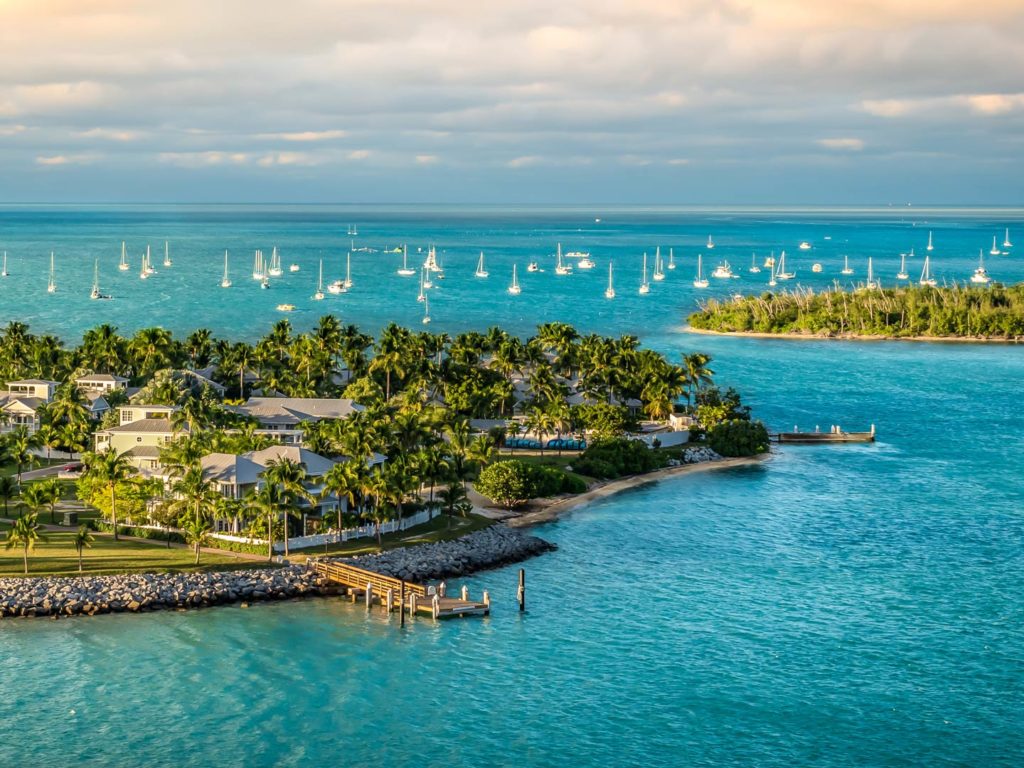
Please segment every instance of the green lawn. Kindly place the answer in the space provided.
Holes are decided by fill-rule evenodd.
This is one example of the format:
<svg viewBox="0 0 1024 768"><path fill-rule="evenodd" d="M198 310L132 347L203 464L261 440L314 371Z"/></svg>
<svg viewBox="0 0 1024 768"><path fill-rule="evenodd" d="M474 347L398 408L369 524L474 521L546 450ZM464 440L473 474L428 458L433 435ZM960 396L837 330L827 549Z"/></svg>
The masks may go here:
<svg viewBox="0 0 1024 768"><path fill-rule="evenodd" d="M448 519L446 515L440 515L429 522L405 531L384 535L382 541L384 549L391 549L418 544L450 540L493 525L493 520L477 515L470 515L465 518L457 517L451 520L451 528L448 530ZM290 555L293 562L302 562L306 556L318 556L326 553L332 556L349 556L379 552L375 538L366 538L333 545L312 547L300 550L291 549Z"/></svg>
<svg viewBox="0 0 1024 768"><path fill-rule="evenodd" d="M85 550L83 561L83 573L89 575L137 572L216 570L262 567L262 562L242 559L229 554L201 554L199 569L194 566L194 552L183 548L168 548L162 543L146 543L135 541L115 541L109 536L94 534L95 540L91 548ZM47 542L38 544L29 557L29 575L78 575L77 553L72 543L72 532L46 532ZM23 575L22 550L0 548L0 577ZM0 530L9 530L9 525L0 523Z"/></svg>
<svg viewBox="0 0 1024 768"><path fill-rule="evenodd" d="M33 470L43 468L49 466L62 466L71 462L67 459L51 459L48 461L44 459L39 459L30 466L23 466L23 473ZM0 476L16 476L17 472L17 466L12 463L5 463L0 466Z"/></svg>

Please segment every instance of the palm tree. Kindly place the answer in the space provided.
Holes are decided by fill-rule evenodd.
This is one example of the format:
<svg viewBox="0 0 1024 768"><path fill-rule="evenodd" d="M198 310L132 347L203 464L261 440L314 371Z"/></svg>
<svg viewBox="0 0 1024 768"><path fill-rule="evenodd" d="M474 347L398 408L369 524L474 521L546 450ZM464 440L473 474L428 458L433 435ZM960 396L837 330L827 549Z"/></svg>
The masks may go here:
<svg viewBox="0 0 1024 768"><path fill-rule="evenodd" d="M117 486L126 480L134 473L134 469L125 456L119 455L114 447L110 446L105 452L89 454L85 459L86 470L84 474L106 488L110 494L111 512L113 528L114 540L119 540L117 524L117 513L116 500Z"/></svg>
<svg viewBox="0 0 1024 768"><path fill-rule="evenodd" d="M85 524L80 525L72 541L78 555L78 568L80 575L83 571L83 549L91 547L94 541L94 536Z"/></svg>
<svg viewBox="0 0 1024 768"><path fill-rule="evenodd" d="M192 332L186 339L185 344L192 366L196 368L201 368L208 364L213 349L212 334L210 330L205 328L199 328Z"/></svg>
<svg viewBox="0 0 1024 768"><path fill-rule="evenodd" d="M41 443L46 449L46 461L49 462L51 458L51 451L60 445L61 434L59 429L51 423L44 423L36 433Z"/></svg>
<svg viewBox="0 0 1024 768"><path fill-rule="evenodd" d="M349 460L336 464L322 478L322 498L333 495L339 500L338 511L338 529L342 529L342 501L346 502L347 509L351 510L356 504L363 482L362 473L359 468L366 466L358 462Z"/></svg>
<svg viewBox="0 0 1024 768"><path fill-rule="evenodd" d="M23 468L31 466L38 460L33 451L41 446L41 442L37 435L29 431L28 427L24 425L16 425L6 437L6 451L8 458L16 464L17 484L21 487Z"/></svg>
<svg viewBox="0 0 1024 768"><path fill-rule="evenodd" d="M257 516L265 518L267 524L268 560L273 559L273 525L287 501L280 485L268 482L248 494L244 500L245 505Z"/></svg>
<svg viewBox="0 0 1024 768"><path fill-rule="evenodd" d="M182 522L181 529L187 545L194 547L195 555L195 565L199 566L201 547L209 543L211 528L209 521L205 519L189 519Z"/></svg>
<svg viewBox="0 0 1024 768"><path fill-rule="evenodd" d="M392 373L399 377L404 377L411 333L391 322L383 331L377 343L377 348L369 369L371 373L381 371L385 373L386 380L385 393L385 400L391 400L391 385Z"/></svg>
<svg viewBox="0 0 1024 768"><path fill-rule="evenodd" d="M136 375L145 376L167 367L171 361L170 357L173 346L173 338L167 330L159 327L141 328L130 341L130 348L135 360L134 369Z"/></svg>
<svg viewBox="0 0 1024 768"><path fill-rule="evenodd" d="M191 513L191 519L197 522L205 518L208 512L213 506L218 495L210 482L204 477L202 469L198 465L188 468L182 476L170 487L177 500L171 504L173 508L182 513L183 517Z"/></svg>
<svg viewBox="0 0 1024 768"><path fill-rule="evenodd" d="M297 516L297 504L301 499L313 504L314 500L307 491L305 486L306 476L306 470L302 465L287 458L269 460L266 470L262 473L266 483L277 485L281 490L282 502L281 509L284 515L284 550L285 558L289 556L289 543L290 535L289 517Z"/></svg>
<svg viewBox="0 0 1024 768"><path fill-rule="evenodd" d="M472 508L472 505L468 498L467 491L458 483L448 485L439 492L439 496L442 508L446 510L447 520L446 528L450 531L452 518L457 513L464 518Z"/></svg>
<svg viewBox="0 0 1024 768"><path fill-rule="evenodd" d="M697 391L701 390L705 386L709 386L713 380L714 371L707 367L712 358L708 355L701 353L694 353L683 356L683 366L688 384L687 393L687 400L688 404L692 403L693 397Z"/></svg>
<svg viewBox="0 0 1024 768"><path fill-rule="evenodd" d="M55 505L62 499L63 493L63 486L60 480L56 477L52 477L45 480L39 481L37 484L45 489L51 520L51 524L56 524L55 517Z"/></svg>
<svg viewBox="0 0 1024 768"><path fill-rule="evenodd" d="M6 548L21 547L23 551L24 575L28 575L28 553L33 550L37 542L44 542L48 539L41 533L36 514L29 513L18 518L7 535Z"/></svg>
<svg viewBox="0 0 1024 768"><path fill-rule="evenodd" d="M25 507L38 519L38 513L48 505L50 498L48 489L42 483L32 483L23 489L22 496L22 501Z"/></svg>
<svg viewBox="0 0 1024 768"><path fill-rule="evenodd" d="M8 506L10 500L17 497L19 489L14 479L8 475L2 475L0 478L0 496L3 500L4 506L4 516L9 518L9 510Z"/></svg>
<svg viewBox="0 0 1024 768"><path fill-rule="evenodd" d="M124 365L126 346L126 340L118 335L116 327L108 324L103 324L84 333L82 344L79 348L83 363L97 371L113 373L125 373Z"/></svg>

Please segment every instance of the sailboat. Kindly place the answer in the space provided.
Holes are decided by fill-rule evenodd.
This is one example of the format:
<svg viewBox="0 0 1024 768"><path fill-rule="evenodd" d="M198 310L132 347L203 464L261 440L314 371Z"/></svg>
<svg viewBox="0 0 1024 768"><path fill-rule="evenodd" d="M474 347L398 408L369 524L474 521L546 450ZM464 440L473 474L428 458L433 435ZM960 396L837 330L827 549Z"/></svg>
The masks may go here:
<svg viewBox="0 0 1024 768"><path fill-rule="evenodd" d="M346 276L344 282L344 288L347 290L353 286L353 282L351 276L351 252L348 252L346 260Z"/></svg>
<svg viewBox="0 0 1024 768"><path fill-rule="evenodd" d="M52 294L56 292L55 275L54 253L51 251L51 260L49 278L47 292Z"/></svg>
<svg viewBox="0 0 1024 768"><path fill-rule="evenodd" d="M100 291L99 283L98 268L99 261L97 258L94 263L94 279L92 289L89 297L94 300L103 299L110 299L111 296L104 294Z"/></svg>
<svg viewBox="0 0 1024 768"><path fill-rule="evenodd" d="M761 269L756 262L756 253L752 253L752 257L751 266L747 269L751 273L760 273Z"/></svg>
<svg viewBox="0 0 1024 768"><path fill-rule="evenodd" d="M426 296L424 296L424 315L422 319L422 323L426 325L430 323L431 321L429 310L429 298Z"/></svg>
<svg viewBox="0 0 1024 768"><path fill-rule="evenodd" d="M488 277L488 273L485 268L484 261L484 254L481 250L480 254L477 267L475 273L475 277L480 278L484 278Z"/></svg>
<svg viewBox="0 0 1024 768"><path fill-rule="evenodd" d="M228 252L229 251L225 250L224 261L224 271L222 279L220 285L223 288L227 288L231 287L232 283L229 276L228 259Z"/></svg>
<svg viewBox="0 0 1024 768"><path fill-rule="evenodd" d="M992 247L990 251L990 255L1000 255L1000 250L997 246L997 237L993 235Z"/></svg>
<svg viewBox="0 0 1024 768"><path fill-rule="evenodd" d="M529 272L536 272L540 271L539 265L537 261L532 261L528 263L527 270Z"/></svg>
<svg viewBox="0 0 1024 768"><path fill-rule="evenodd" d="M347 234L351 237L358 236L357 225L349 225Z"/></svg>
<svg viewBox="0 0 1024 768"><path fill-rule="evenodd" d="M1009 238L1009 233L1008 228L1006 228L1004 238L1003 244L1002 244L1004 248L1009 248L1013 245Z"/></svg>
<svg viewBox="0 0 1024 768"><path fill-rule="evenodd" d="M272 253L269 268L267 271L268 276L277 277L282 274L282 268L279 254L276 246L272 249Z"/></svg>
<svg viewBox="0 0 1024 768"><path fill-rule="evenodd" d="M931 286L933 287L937 285L937 281L932 277L930 269L930 255L926 255L919 281L919 284L923 286Z"/></svg>
<svg viewBox="0 0 1024 768"><path fill-rule="evenodd" d="M419 288L419 292L417 298L417 302L423 302L425 299L425 289L424 270L422 267L420 271Z"/></svg>
<svg viewBox="0 0 1024 768"><path fill-rule="evenodd" d="M669 258L667 266L669 270L675 270L674 255L673 250L671 247L669 253Z"/></svg>
<svg viewBox="0 0 1024 768"><path fill-rule="evenodd" d="M795 277L795 272L787 272L785 266L785 251L783 250L780 255L778 266L774 277L778 280L788 280Z"/></svg>
<svg viewBox="0 0 1024 768"><path fill-rule="evenodd" d="M901 280L905 280L909 279L909 274L906 270L906 254L901 254L901 264L899 272L897 274L897 279Z"/></svg>
<svg viewBox="0 0 1024 768"><path fill-rule="evenodd" d="M713 249L715 246L711 235L709 235L706 246L707 249Z"/></svg>
<svg viewBox="0 0 1024 768"><path fill-rule="evenodd" d="M933 241L933 235L931 231L929 231L928 243L925 250L930 251L934 250Z"/></svg>
<svg viewBox="0 0 1024 768"><path fill-rule="evenodd" d="M252 275L253 279L258 280L263 280L264 276L263 259L261 250L256 250L254 257L254 265Z"/></svg>
<svg viewBox="0 0 1024 768"><path fill-rule="evenodd" d="M707 288L709 285L709 281L704 277L702 269L702 254L698 252L698 261L696 277L693 282L694 287L699 288Z"/></svg>
<svg viewBox="0 0 1024 768"><path fill-rule="evenodd" d="M517 278L517 265L514 263L512 273L512 281L508 289L508 293L512 295L518 295L522 292Z"/></svg>
<svg viewBox="0 0 1024 768"><path fill-rule="evenodd" d="M557 246L557 258L555 272L556 275L566 275L571 274L572 266L563 264L562 257L562 252L560 242Z"/></svg>
<svg viewBox="0 0 1024 768"><path fill-rule="evenodd" d="M613 284L613 266L611 260L609 262L608 285L604 293L605 298L610 299L614 299L616 295Z"/></svg>
<svg viewBox="0 0 1024 768"><path fill-rule="evenodd" d="M126 245L124 241L122 241L121 257L119 265L119 271L126 271L130 268L126 256Z"/></svg>
<svg viewBox="0 0 1024 768"><path fill-rule="evenodd" d="M660 246L656 248L655 262L653 276L654 281L661 281L665 279L665 275L662 266L662 262L660 254Z"/></svg>
<svg viewBox="0 0 1024 768"><path fill-rule="evenodd" d="M172 262L169 255L169 242L165 240L165 253L163 261L163 267L167 268L172 266Z"/></svg>
<svg viewBox="0 0 1024 768"><path fill-rule="evenodd" d="M149 278L150 273L148 264L149 254L150 256L149 246L147 246L147 250L142 257L139 277L144 280Z"/></svg>
<svg viewBox="0 0 1024 768"><path fill-rule="evenodd" d="M976 284L988 284L991 282L991 278L984 267L983 254L981 250L979 250L979 265L970 278L970 282Z"/></svg>
<svg viewBox="0 0 1024 768"><path fill-rule="evenodd" d="M403 244L402 254L403 252L403 265L397 272L398 275L403 276L411 276L415 274L415 270L408 267L407 258L407 246Z"/></svg>
<svg viewBox="0 0 1024 768"><path fill-rule="evenodd" d="M841 269L841 274L846 275L852 275L855 271L849 266L848 255L844 255L844 266L842 270Z"/></svg>
<svg viewBox="0 0 1024 768"><path fill-rule="evenodd" d="M318 282L316 291L313 296L313 299L318 301L324 299L323 286L322 287L323 271L323 262L321 258L319 263Z"/></svg>
<svg viewBox="0 0 1024 768"><path fill-rule="evenodd" d="M865 289L872 290L878 289L881 287L879 281L875 280L873 273L873 261L870 256L868 259L868 264L867 279L865 283Z"/></svg>
<svg viewBox="0 0 1024 768"><path fill-rule="evenodd" d="M770 278L767 284L771 287L775 287L777 284L775 264L774 258L772 258L772 265L770 271Z"/></svg>
<svg viewBox="0 0 1024 768"><path fill-rule="evenodd" d="M7 277L9 273L7 269L7 253L5 250L3 253L3 259L2 272L0 272L0 277Z"/></svg>
<svg viewBox="0 0 1024 768"><path fill-rule="evenodd" d="M156 271L154 267L153 269L150 247L151 246L147 245L145 261L145 270L147 275L153 275Z"/></svg>
<svg viewBox="0 0 1024 768"><path fill-rule="evenodd" d="M650 287L647 278L647 255L645 251L643 255L642 280L639 290L640 295L645 295L649 293Z"/></svg>
<svg viewBox="0 0 1024 768"><path fill-rule="evenodd" d="M428 254L423 266L429 271L434 272L440 272L441 269L437 261L435 246L430 246L428 250Z"/></svg>

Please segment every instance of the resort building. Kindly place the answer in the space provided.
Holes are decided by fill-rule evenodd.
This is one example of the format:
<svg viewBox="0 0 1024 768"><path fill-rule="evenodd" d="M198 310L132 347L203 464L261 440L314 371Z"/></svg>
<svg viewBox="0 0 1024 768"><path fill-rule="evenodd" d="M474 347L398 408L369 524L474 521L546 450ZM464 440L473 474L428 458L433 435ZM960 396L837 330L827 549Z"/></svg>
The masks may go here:
<svg viewBox="0 0 1024 768"><path fill-rule="evenodd" d="M171 421L171 416L178 408L174 406L122 406L119 410L119 425L108 429L98 430L95 434L95 451L100 452L105 451L112 447L120 454L127 455L133 466L147 474L159 473L161 467L159 460L159 449L169 443L182 433L187 434L188 430L186 425L179 430L175 430Z"/></svg>
<svg viewBox="0 0 1024 768"><path fill-rule="evenodd" d="M128 379L123 377L111 374L92 374L90 375L81 377L75 380L76 387L84 394L87 395L91 393L104 394L112 392L117 390L126 391L128 386Z"/></svg>
<svg viewBox="0 0 1024 768"><path fill-rule="evenodd" d="M263 433L286 445L301 445L303 434L300 425L304 422L315 422L344 419L355 413L366 409L350 399L339 398L250 397L245 404L232 408L235 412L255 419L258 423L257 433Z"/></svg>
<svg viewBox="0 0 1024 768"><path fill-rule="evenodd" d="M8 383L6 392L0 393L0 433L6 433L18 427L26 427L30 433L38 432L41 422L38 411L44 405L52 401L59 382L36 379L14 380Z"/></svg>

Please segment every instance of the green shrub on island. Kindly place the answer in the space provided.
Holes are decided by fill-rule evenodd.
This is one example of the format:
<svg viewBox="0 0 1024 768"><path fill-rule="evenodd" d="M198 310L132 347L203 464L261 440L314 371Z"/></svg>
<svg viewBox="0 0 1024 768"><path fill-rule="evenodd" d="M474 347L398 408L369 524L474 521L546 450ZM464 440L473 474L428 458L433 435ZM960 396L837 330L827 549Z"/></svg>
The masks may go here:
<svg viewBox="0 0 1024 768"><path fill-rule="evenodd" d="M592 439L601 440L618 438L625 434L632 425L628 409L624 406L605 403L576 405L571 408L571 419L573 426L577 431L590 433Z"/></svg>
<svg viewBox="0 0 1024 768"><path fill-rule="evenodd" d="M625 475L642 474L663 466L665 458L662 454L651 450L641 441L619 438L598 441L590 445L573 464L574 471L600 479L611 479Z"/></svg>
<svg viewBox="0 0 1024 768"><path fill-rule="evenodd" d="M553 467L536 466L517 459L510 459L496 462L484 468L476 480L475 487L478 492L495 502L509 509L520 506L533 498L554 496L565 493L581 493L586 490L586 483L582 478Z"/></svg>
<svg viewBox="0 0 1024 768"><path fill-rule="evenodd" d="M749 421L751 408L742 404L739 393L731 387L723 391L716 387L708 387L697 391L695 415L698 422L705 431L713 429L718 423L734 420L742 420Z"/></svg>
<svg viewBox="0 0 1024 768"><path fill-rule="evenodd" d="M953 284L944 287L910 286L880 290L833 290L817 293L810 290L764 294L727 300L709 300L702 310L691 315L688 320L692 328L730 333L744 332L833 336L866 336L1015 339L1024 337L1024 284L1010 286L994 285L986 287Z"/></svg>
<svg viewBox="0 0 1024 768"><path fill-rule="evenodd" d="M768 451L769 438L767 429L762 422L739 419L732 419L716 424L708 433L708 440L710 448L720 455L727 457L743 457L757 455Z"/></svg>

